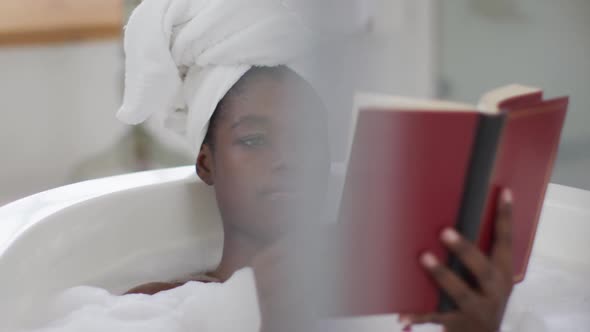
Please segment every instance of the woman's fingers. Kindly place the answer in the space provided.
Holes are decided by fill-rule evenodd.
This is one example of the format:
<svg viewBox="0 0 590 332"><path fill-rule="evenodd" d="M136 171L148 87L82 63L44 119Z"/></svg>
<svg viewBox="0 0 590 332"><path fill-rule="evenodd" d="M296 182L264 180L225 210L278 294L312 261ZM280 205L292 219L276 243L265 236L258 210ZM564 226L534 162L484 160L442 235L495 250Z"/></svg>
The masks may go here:
<svg viewBox="0 0 590 332"><path fill-rule="evenodd" d="M481 289L485 294L492 295L498 292L499 283L512 276L512 232L511 228L512 218L512 195L509 190L505 190L501 193L495 225L494 244L491 259L489 258L474 245L460 236L458 232L453 229L445 229L440 237L447 246L462 262L476 278Z"/></svg>
<svg viewBox="0 0 590 332"><path fill-rule="evenodd" d="M442 324L447 332L464 331L494 331L498 330L512 287L512 195L509 190L504 190L501 194L498 206L494 237L494 242L491 257L487 257L476 246L460 236L455 230L447 229L441 235L442 240L451 252L455 254L477 279L480 289L473 289L463 280L447 267L440 263L434 255L427 253L421 257L421 262L432 275L435 281L457 304L459 310L449 313L434 313L423 315L407 315L399 318L406 325L429 323Z"/></svg>
<svg viewBox="0 0 590 332"><path fill-rule="evenodd" d="M461 310L468 312L473 308L476 303L480 301L480 296L474 291L457 275L447 267L440 263L436 256L431 253L426 253L421 256L421 263L430 273L435 281L454 301Z"/></svg>
<svg viewBox="0 0 590 332"><path fill-rule="evenodd" d="M501 194L497 212L497 218L495 222L495 226L494 241L491 258L493 264L499 268L506 275L512 276L513 272L512 251L512 224L513 216L512 214L513 198L512 192L508 189L504 189Z"/></svg>
<svg viewBox="0 0 590 332"><path fill-rule="evenodd" d="M493 293L496 289L498 271L494 267L491 261L474 245L459 235L459 233L453 229L447 229L442 232L441 237L443 242L461 261L476 278L482 291L487 294Z"/></svg>

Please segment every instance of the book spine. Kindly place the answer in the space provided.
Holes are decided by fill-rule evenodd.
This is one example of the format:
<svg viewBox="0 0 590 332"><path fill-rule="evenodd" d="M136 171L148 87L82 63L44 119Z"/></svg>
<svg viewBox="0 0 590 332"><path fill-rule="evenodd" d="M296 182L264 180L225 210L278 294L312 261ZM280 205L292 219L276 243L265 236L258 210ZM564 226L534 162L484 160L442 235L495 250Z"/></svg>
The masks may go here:
<svg viewBox="0 0 590 332"><path fill-rule="evenodd" d="M489 189L494 164L502 132L506 119L506 114L494 115L481 114L479 121L465 184L465 188L462 199L461 206L455 228L468 240L473 242L477 241L479 233ZM456 256L451 254L448 261L448 267L473 286L477 286L474 279ZM456 309L456 305L446 293L441 291L439 303L439 311L446 312Z"/></svg>

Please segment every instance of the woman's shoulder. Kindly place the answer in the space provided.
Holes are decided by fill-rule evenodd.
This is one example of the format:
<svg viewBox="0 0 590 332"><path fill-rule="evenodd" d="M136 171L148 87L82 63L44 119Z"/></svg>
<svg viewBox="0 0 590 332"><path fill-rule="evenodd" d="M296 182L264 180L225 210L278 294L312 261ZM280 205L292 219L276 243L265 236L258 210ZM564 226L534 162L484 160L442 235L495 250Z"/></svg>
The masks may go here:
<svg viewBox="0 0 590 332"><path fill-rule="evenodd" d="M153 295L158 293L164 291L170 290L184 285L184 283L177 282L173 283L163 282L153 282L138 286L132 289L125 293L125 295L134 294L138 294Z"/></svg>
<svg viewBox="0 0 590 332"><path fill-rule="evenodd" d="M123 295L136 294L154 295L160 292L170 290L175 288L180 287L191 281L206 283L210 283L219 282L219 280L213 277L209 276L205 274L200 274L202 275L197 275L185 281L165 282L153 282L141 285L133 288Z"/></svg>

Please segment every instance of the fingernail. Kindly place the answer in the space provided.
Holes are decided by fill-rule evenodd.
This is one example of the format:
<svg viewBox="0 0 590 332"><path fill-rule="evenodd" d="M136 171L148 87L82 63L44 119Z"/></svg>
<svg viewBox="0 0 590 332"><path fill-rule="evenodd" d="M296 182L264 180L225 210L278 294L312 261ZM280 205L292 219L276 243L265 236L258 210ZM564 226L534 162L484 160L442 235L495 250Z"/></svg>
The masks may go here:
<svg viewBox="0 0 590 332"><path fill-rule="evenodd" d="M460 236L457 231L451 228L447 228L442 232L441 237L444 242L453 244L459 242L460 238Z"/></svg>
<svg viewBox="0 0 590 332"><path fill-rule="evenodd" d="M433 268L437 266L438 265L438 261L436 257L431 253L426 253L421 256L421 261L424 266L428 268Z"/></svg>
<svg viewBox="0 0 590 332"><path fill-rule="evenodd" d="M512 203L513 201L513 195L511 190L509 189L504 189L502 192L501 197L503 202L506 203Z"/></svg>
<svg viewBox="0 0 590 332"><path fill-rule="evenodd" d="M412 326L410 325L412 324L410 318L406 316L400 316L398 319L400 324L402 325L404 330Z"/></svg>

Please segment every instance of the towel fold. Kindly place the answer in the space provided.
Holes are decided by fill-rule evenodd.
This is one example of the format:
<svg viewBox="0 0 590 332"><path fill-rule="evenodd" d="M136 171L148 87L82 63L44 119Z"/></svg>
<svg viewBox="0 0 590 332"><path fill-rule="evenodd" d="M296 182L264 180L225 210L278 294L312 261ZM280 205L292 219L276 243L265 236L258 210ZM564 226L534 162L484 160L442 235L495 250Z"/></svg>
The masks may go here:
<svg viewBox="0 0 590 332"><path fill-rule="evenodd" d="M132 14L125 31L126 77L123 104L117 115L120 120L129 124L139 124L150 118L150 126L167 129L164 139L173 142L182 150L196 156L207 131L209 120L219 102L236 82L253 66L269 66L286 65L305 77L305 71L298 60L310 50L311 33L304 22L295 12L278 0L144 0Z"/></svg>

